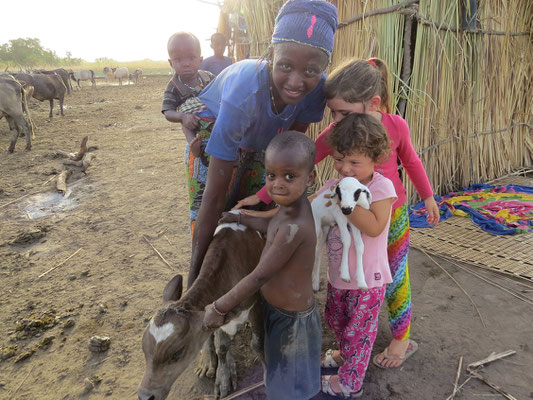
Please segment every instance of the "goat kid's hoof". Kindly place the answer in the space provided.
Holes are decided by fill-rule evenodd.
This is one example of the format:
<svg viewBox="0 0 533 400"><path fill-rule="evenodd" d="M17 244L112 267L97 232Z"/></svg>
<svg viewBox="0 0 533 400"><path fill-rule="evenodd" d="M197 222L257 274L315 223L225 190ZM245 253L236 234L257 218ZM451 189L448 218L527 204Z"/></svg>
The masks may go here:
<svg viewBox="0 0 533 400"><path fill-rule="evenodd" d="M344 282L349 283L351 282L351 279L349 278L345 278L341 277L341 278Z"/></svg>

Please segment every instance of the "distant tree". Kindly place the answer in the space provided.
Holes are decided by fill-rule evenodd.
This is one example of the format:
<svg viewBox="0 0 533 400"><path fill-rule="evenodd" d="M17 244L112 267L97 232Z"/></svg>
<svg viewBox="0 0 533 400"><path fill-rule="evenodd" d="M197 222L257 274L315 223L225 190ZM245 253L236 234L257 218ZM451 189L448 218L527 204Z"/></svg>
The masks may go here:
<svg viewBox="0 0 533 400"><path fill-rule="evenodd" d="M17 39L11 40L6 44L0 45L0 61L27 67L32 67L43 64L50 65L57 65L60 61L55 52L44 48L42 46L39 39L35 38L28 38L24 39L21 38Z"/></svg>

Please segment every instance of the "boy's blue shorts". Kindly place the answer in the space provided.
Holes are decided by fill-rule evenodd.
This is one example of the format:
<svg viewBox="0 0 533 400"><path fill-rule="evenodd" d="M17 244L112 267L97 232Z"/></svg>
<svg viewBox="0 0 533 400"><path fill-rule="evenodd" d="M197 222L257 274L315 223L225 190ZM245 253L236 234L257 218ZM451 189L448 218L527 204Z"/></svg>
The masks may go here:
<svg viewBox="0 0 533 400"><path fill-rule="evenodd" d="M265 341L264 345L266 369L266 384L267 398L273 400L305 400L311 398L319 392L320 388L321 366L321 348L322 334L320 316L316 303L308 310L301 312L287 311L273 306L264 301Z"/></svg>

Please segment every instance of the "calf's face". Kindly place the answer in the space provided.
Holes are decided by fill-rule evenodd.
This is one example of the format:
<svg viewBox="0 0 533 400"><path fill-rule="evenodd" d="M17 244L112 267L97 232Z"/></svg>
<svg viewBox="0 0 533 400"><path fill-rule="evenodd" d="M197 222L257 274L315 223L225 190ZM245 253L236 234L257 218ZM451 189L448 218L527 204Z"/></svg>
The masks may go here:
<svg viewBox="0 0 533 400"><path fill-rule="evenodd" d="M143 334L142 345L146 363L146 370L138 391L138 400L161 400L166 399L173 383L194 360L210 333L202 331L202 323L204 315L204 311L188 311L180 307L177 301L181 295L181 276L177 275L165 288L163 299L165 304L150 321ZM177 285L176 278L179 283L179 287L171 287Z"/></svg>

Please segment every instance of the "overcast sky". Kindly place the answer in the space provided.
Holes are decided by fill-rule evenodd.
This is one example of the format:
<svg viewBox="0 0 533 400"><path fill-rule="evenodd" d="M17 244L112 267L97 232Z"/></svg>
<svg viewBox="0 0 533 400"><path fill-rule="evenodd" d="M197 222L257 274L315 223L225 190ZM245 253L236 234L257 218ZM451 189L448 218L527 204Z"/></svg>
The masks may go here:
<svg viewBox="0 0 533 400"><path fill-rule="evenodd" d="M138 2L134 1L100 0L58 0L51 2L40 0L26 0L22 2L8 1L1 7L3 16L0 25L0 44L5 44L14 39L25 38L38 38L44 48L55 51L58 57L66 57L66 52L70 50L72 58L80 58L92 62L97 58L107 57L119 61L135 61L144 59L161 60L168 60L166 46L167 40L174 32L187 31L194 33L200 40L204 58L212 55L209 40L211 34L215 33L218 23L219 7L206 2L215 3L215 0L158 0Z"/></svg>

